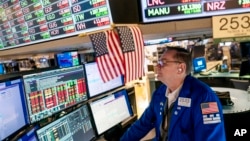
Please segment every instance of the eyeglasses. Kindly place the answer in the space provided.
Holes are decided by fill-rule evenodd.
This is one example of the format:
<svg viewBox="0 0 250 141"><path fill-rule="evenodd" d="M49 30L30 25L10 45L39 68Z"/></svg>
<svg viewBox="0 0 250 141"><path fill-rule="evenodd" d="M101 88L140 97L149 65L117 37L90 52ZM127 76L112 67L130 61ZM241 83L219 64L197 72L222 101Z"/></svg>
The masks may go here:
<svg viewBox="0 0 250 141"><path fill-rule="evenodd" d="M164 67L165 66L169 63L184 63L180 61L169 61L162 59L164 60L158 60L158 64L160 67Z"/></svg>

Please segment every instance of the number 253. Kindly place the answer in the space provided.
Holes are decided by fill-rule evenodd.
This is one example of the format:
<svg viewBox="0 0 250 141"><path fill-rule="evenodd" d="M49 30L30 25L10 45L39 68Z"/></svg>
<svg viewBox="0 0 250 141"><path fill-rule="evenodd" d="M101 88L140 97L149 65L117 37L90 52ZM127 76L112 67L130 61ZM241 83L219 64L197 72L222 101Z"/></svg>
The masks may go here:
<svg viewBox="0 0 250 141"><path fill-rule="evenodd" d="M234 30L237 29L241 28L245 29L250 28L250 17L248 16L244 16L240 17L235 17L225 18L221 18L219 22L223 25L220 26L220 30L228 30L228 28L230 28Z"/></svg>

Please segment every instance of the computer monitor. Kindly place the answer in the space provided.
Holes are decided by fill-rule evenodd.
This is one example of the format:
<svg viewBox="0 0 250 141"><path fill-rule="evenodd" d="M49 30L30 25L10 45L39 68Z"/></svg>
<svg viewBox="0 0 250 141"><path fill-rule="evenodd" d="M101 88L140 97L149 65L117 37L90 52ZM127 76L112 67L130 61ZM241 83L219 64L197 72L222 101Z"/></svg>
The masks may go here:
<svg viewBox="0 0 250 141"><path fill-rule="evenodd" d="M19 137L18 137L17 141L38 141L38 139L36 135L36 130L40 127L37 125L33 126L31 126L28 130L27 128L27 132L26 130L24 134L23 134Z"/></svg>
<svg viewBox="0 0 250 141"><path fill-rule="evenodd" d="M250 75L250 60L244 60L246 61L242 61L240 68L239 76Z"/></svg>
<svg viewBox="0 0 250 141"><path fill-rule="evenodd" d="M250 42L241 42L240 45L241 58L244 59L250 59Z"/></svg>
<svg viewBox="0 0 250 141"><path fill-rule="evenodd" d="M57 64L59 68L64 68L68 67L77 66L80 64L80 58L77 51L66 51L68 52L57 53L55 56Z"/></svg>
<svg viewBox="0 0 250 141"><path fill-rule="evenodd" d="M58 112L83 101L87 101L86 82L84 73L84 69L82 65L73 67L57 69L40 72L31 74L23 75L25 89L28 108L31 123L33 123L50 116L53 114Z"/></svg>
<svg viewBox="0 0 250 141"><path fill-rule="evenodd" d="M99 99L92 101L89 102L91 111L92 111L92 115L94 120L96 130L98 135L100 135L102 134L123 121L128 118L132 116L133 114L127 91L124 89L122 90L117 92L113 94L103 97L100 99Z"/></svg>
<svg viewBox="0 0 250 141"><path fill-rule="evenodd" d="M0 75L4 74L5 73L5 69L4 64L0 63Z"/></svg>
<svg viewBox="0 0 250 141"><path fill-rule="evenodd" d="M203 71L206 71L206 61L205 57L197 57L199 58L194 58L192 62L193 62L193 72L195 73L199 73Z"/></svg>
<svg viewBox="0 0 250 141"><path fill-rule="evenodd" d="M192 58L194 58L203 57L205 54L205 45L197 45L193 46L191 53L192 51Z"/></svg>
<svg viewBox="0 0 250 141"><path fill-rule="evenodd" d="M37 130L38 141L43 141L56 140L65 141L88 141L92 140L97 137L96 136L94 129L92 125L92 119L87 105L83 105L83 106L68 114L52 122Z"/></svg>
<svg viewBox="0 0 250 141"><path fill-rule="evenodd" d="M0 140L3 140L9 137L13 134L20 130L24 127L29 124L28 118L28 114L25 102L25 96L23 86L23 82L21 78L21 77L13 78L7 78L3 80L0 80Z"/></svg>
<svg viewBox="0 0 250 141"><path fill-rule="evenodd" d="M88 90L89 98L92 97L102 94L105 92L109 91L122 86L124 85L124 80L122 76L119 76L105 83L103 81L99 72L98 67L96 62L85 63L85 70L87 81L88 82L87 85Z"/></svg>

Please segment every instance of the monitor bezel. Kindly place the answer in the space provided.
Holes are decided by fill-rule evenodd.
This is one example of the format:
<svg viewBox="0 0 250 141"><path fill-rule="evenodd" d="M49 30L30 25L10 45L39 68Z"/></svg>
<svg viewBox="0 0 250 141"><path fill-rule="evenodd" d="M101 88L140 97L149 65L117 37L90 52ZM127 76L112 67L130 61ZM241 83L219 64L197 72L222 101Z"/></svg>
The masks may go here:
<svg viewBox="0 0 250 141"><path fill-rule="evenodd" d="M250 76L250 59L246 60L244 60L241 62L239 75L240 77L243 76Z"/></svg>
<svg viewBox="0 0 250 141"><path fill-rule="evenodd" d="M242 42L238 43L240 44L240 53L241 59L245 60L246 59L250 59L250 41L246 41L248 42ZM249 44L249 46L246 46L246 44ZM244 51L246 51L247 49L248 53Z"/></svg>
<svg viewBox="0 0 250 141"><path fill-rule="evenodd" d="M9 135L2 139L2 141L7 141L15 137L17 133L21 132L23 130L29 126L30 124L29 114L26 101L26 97L24 88L24 84L23 79L21 75L6 75L4 78L0 79L0 83L6 83L7 81L20 80L19 85L19 90L21 89L22 92L20 92L21 101L23 108L22 107L23 111L24 117L23 117L25 121L25 125L24 125L15 131L13 132Z"/></svg>
<svg viewBox="0 0 250 141"><path fill-rule="evenodd" d="M24 130L25 131L21 133L11 140L13 140L20 141L18 140L25 141L20 139L25 138L29 137L29 135L30 135L34 136L36 140L34 141L38 141L37 135L36 134L36 130L40 128L41 127L37 124L32 124Z"/></svg>
<svg viewBox="0 0 250 141"><path fill-rule="evenodd" d="M28 108L28 101L29 103L27 96L29 94L26 94L26 88L24 85L24 92L25 96L26 100L25 98L27 105L27 110L29 114L29 117L28 117L30 121L31 124L39 122L42 120L46 119L61 112L62 111L63 111L70 108L82 103L87 102L89 98L88 97L87 82L85 73L83 72L85 72L84 68L85 69L83 65L78 65L80 66L76 66L65 68L59 68L51 69L43 71L36 72L32 73L28 73L24 75L22 75L23 79L24 82L26 76L27 77L28 77L32 75L42 74L42 73L54 71L60 70L64 70L76 67L82 67L83 69L82 74L83 74L85 82L86 94L86 99L76 103L72 105L68 106L67 107L62 109L55 112L54 112L46 117L42 118L39 120L33 121L32 123L31 119L30 112Z"/></svg>
<svg viewBox="0 0 250 141"><path fill-rule="evenodd" d="M79 104L80 105L76 108L70 110L72 111L66 112L65 113L67 114L64 114L58 118L50 122L45 125L44 125L40 128L36 130L36 134L38 141L39 141L39 137L37 131L38 133L40 129L41 130L47 126L49 126L53 124L59 120L62 120L63 118L67 118L68 115L69 117L69 115L74 113L76 111L84 107L85 105L88 110L89 116L90 123L91 121L92 128L94 132L94 136L90 141L94 140L99 136L96 134L96 130L94 126L95 126L94 123L94 122L90 108L87 103L88 102L83 102L85 103Z"/></svg>
<svg viewBox="0 0 250 141"><path fill-rule="evenodd" d="M58 55L61 54L66 54L74 52L78 53L77 54L78 63L80 64L74 66L78 66L82 64L81 62L81 58L79 53L78 50L70 50L66 51L60 52L54 54L54 58L55 64L58 68L63 68L74 67L73 63L72 66L64 67L60 65Z"/></svg>
<svg viewBox="0 0 250 141"><path fill-rule="evenodd" d="M120 89L122 90L118 90L112 93L110 93L101 97L97 98L98 99L89 100L88 103L89 108L91 112L91 114L93 121L94 124L93 124L97 135L99 136L106 135L104 134L108 133L108 131L117 126L119 126L122 122L131 117L134 116L134 113L132 108L130 98L129 100L129 95L126 89ZM91 107L91 103L93 103L98 101L103 100L103 99L108 97L119 93L123 91L126 91L125 97L126 103L130 116L126 118L122 121L121 121L118 123L114 125L108 129L100 133L98 133L98 130L97 125L96 125L94 116L93 111Z"/></svg>
<svg viewBox="0 0 250 141"><path fill-rule="evenodd" d="M207 70L207 66L206 62L207 62L205 57L197 57L192 59L192 65L193 71L196 75L196 73L200 73L206 71ZM204 69L200 70L199 68L199 70L195 70L195 64L194 66L195 60L196 62L199 58L199 60L202 59L204 63L205 68L204 66Z"/></svg>
<svg viewBox="0 0 250 141"><path fill-rule="evenodd" d="M87 85L86 84L87 88L87 92L89 100L91 98L93 98L103 95L103 94L111 92L116 89L121 88L124 86L125 86L124 78L123 75L117 77L117 78L120 77L121 82L120 80L121 83L122 81L122 84L116 87L109 89L93 95L91 94L90 93L90 87L88 81L89 83L89 81L86 69L86 65L90 64L94 64L93 63L97 65L97 62L95 61L90 61L92 62L88 62L83 64L84 66L84 71L86 79ZM99 73L99 70L98 71Z"/></svg>

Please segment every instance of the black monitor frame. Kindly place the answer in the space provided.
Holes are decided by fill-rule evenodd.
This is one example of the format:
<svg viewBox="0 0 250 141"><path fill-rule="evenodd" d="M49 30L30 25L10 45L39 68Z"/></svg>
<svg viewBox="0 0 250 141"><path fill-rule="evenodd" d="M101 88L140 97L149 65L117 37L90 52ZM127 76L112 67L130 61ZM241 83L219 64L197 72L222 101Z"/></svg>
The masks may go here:
<svg viewBox="0 0 250 141"><path fill-rule="evenodd" d="M26 99L28 106L28 110L30 118L30 123L34 123L49 117L61 111L71 107L88 100L87 88L86 83L86 78L83 65L75 66L76 67L64 68L56 69L23 75L24 83L26 85L25 90L26 95ZM56 105L49 106L49 103L56 103ZM49 74L51 81L46 80ZM72 74L73 79L69 78L69 74ZM79 95L77 89L82 91ZM83 87L77 85L82 84L83 82ZM32 107L32 100L34 105ZM82 77L78 74L82 74ZM52 80L55 81L56 82L52 82ZM36 99L35 104L34 103Z"/></svg>
<svg viewBox="0 0 250 141"><path fill-rule="evenodd" d="M57 53L54 54L54 58L55 64L58 68L62 68L73 67L74 66L72 63L72 66L65 66L67 67L61 66L59 60L60 62L58 55L63 55L75 52L77 53L78 66L79 65L83 64L81 62L81 58L79 52L78 54L78 50L68 50L70 51L65 51ZM76 64L75 66L77 66Z"/></svg>
<svg viewBox="0 0 250 141"><path fill-rule="evenodd" d="M22 122L24 122L24 124L18 127L13 131L7 135L6 134L4 138L1 138L0 136L0 140L6 141L11 139L12 138L19 132L26 128L29 124L30 123L28 113L27 104L25 98L25 94L24 89L23 80L21 76L16 75L14 76L5 76L5 78L0 80L0 84L5 83L5 86L1 87L2 90L7 84L7 87L12 86L10 87L14 87L15 84L18 84L19 91L20 101L19 101L21 105L19 105L22 110L23 117L22 118L24 119L17 118L19 119L15 122L17 123L11 122L9 123L14 124L18 124ZM5 105L1 108L8 108L7 110L8 112L11 111L10 107L7 106L9 105ZM7 117L9 119L14 118L14 115L9 115L11 116ZM6 127L11 126L11 127L14 125L5 125ZM2 133L4 132L1 128L0 132ZM1 92L1 94L3 94L7 92L7 91L5 92ZM18 110L19 113L20 111L20 109L16 109L14 110ZM18 101L15 101L15 103L18 103ZM4 124L2 123L0 123L1 124L0 126ZM19 116L21 115L17 115L15 116ZM17 96L14 97L17 98ZM7 115L2 115L5 116ZM15 92L14 94L16 94ZM22 120L24 121L21 121Z"/></svg>
<svg viewBox="0 0 250 141"><path fill-rule="evenodd" d="M248 42L240 42L240 51L241 57L243 60L248 59L250 59L250 41Z"/></svg>
<svg viewBox="0 0 250 141"><path fill-rule="evenodd" d="M201 71L206 71L207 69L206 58L204 57L196 57L198 58L193 58L192 61L193 70L194 74L199 73L203 72ZM203 69L197 68L196 70L196 67L200 67L194 63L197 63L197 61L201 61L205 64L201 65L203 66Z"/></svg>
<svg viewBox="0 0 250 141"><path fill-rule="evenodd" d="M69 139L70 138L76 141L78 141L80 137L83 141L88 141L95 140L97 137L94 127L93 121L90 110L87 104L85 103L84 103L73 111L70 112L60 117L46 125L40 128L36 131L37 137L39 141L44 141L39 139L43 136L47 134L48 132L52 132L53 136L61 136L59 137L61 141L64 141L65 138ZM65 128L69 132L71 133L62 132ZM61 135L55 134L59 132L61 133ZM87 140L87 135L89 135Z"/></svg>
<svg viewBox="0 0 250 141"><path fill-rule="evenodd" d="M122 122L128 118L133 116L134 115L131 104L128 94L125 88L121 90L117 91L108 95L106 95L97 99L91 100L93 101L89 100L88 102L91 112L92 118L94 122L94 126L95 128L96 134L100 136L102 135L107 136L107 134L113 134L109 132L115 129L120 129L121 125ZM126 103L129 116L124 118L124 119L118 122L108 126L111 126L107 128L102 131L97 130L99 129L98 124L95 118L98 117L93 113L95 113L93 109L92 104L95 104L101 101L101 102L108 101L110 100L111 101L106 103L113 103L111 102L118 99L116 98L120 98L120 96L124 96ZM117 106L113 106L109 108L118 108ZM112 109L109 109L109 112L112 112ZM113 120L112 120L112 122L117 122ZM112 98L115 98L113 101ZM120 109L119 109L120 111L122 110ZM105 122L105 120L102 121ZM100 106L103 107L105 106ZM113 136L115 136L114 134Z"/></svg>
<svg viewBox="0 0 250 141"><path fill-rule="evenodd" d="M21 141L38 141L38 139L36 135L36 130L40 128L41 127L37 124L33 125L31 125L24 130L24 132L23 132L19 135L12 139L12 140Z"/></svg>
<svg viewBox="0 0 250 141"><path fill-rule="evenodd" d="M89 75L86 68L87 65L95 65L97 66L97 62L93 61L91 62L85 63L84 66L85 74L87 82L87 90L88 98L92 98L97 97L101 95L112 91L119 88L123 87L125 85L123 76L119 76L116 78L112 80L105 83L103 83L101 78L99 72L98 67L93 68L95 69L94 70L99 73L97 73L90 72L93 73L95 77L99 77L98 78L94 78L98 80L94 80L99 84L96 84L96 86L92 88L91 89L90 84L92 84L90 78L89 80ZM119 86L114 86L111 88L107 89L107 87L106 86L111 84L111 83L115 81L116 80L120 80L121 84L117 85ZM95 90L93 89L98 90L96 89L102 90L93 94L92 90ZM108 85L105 85L106 84Z"/></svg>
<svg viewBox="0 0 250 141"><path fill-rule="evenodd" d="M243 76L248 75L250 76L250 59L248 60L246 60L242 61L240 68L239 76Z"/></svg>

